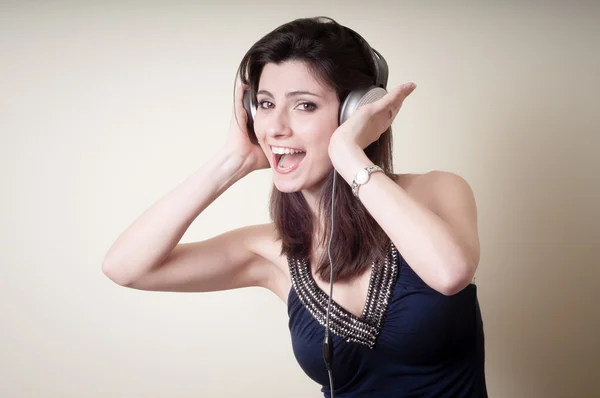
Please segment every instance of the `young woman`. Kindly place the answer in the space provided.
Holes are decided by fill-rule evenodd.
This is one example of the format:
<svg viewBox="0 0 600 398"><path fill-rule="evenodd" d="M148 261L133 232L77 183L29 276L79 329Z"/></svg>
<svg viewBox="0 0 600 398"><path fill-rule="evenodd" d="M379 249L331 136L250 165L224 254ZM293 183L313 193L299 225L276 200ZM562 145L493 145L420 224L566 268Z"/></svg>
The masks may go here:
<svg viewBox="0 0 600 398"><path fill-rule="evenodd" d="M349 397L486 397L483 326L473 279L480 258L475 199L467 181L452 173L437 171L421 174L393 174L391 125L405 99L416 87L411 83L401 85L343 118L347 96L377 84L385 72L374 52L358 34L326 17L293 20L266 35L247 52L240 65L234 108L227 144L196 172L143 213L113 244L103 262L103 272L114 282L130 288L148 290L202 292L257 286L272 290L288 307L294 354L307 375L322 385L324 396ZM272 168L274 185L270 204L272 223L244 227L196 243L179 243L182 236L199 214L235 182L257 169ZM327 328L333 347L332 371L323 360L322 341Z"/></svg>

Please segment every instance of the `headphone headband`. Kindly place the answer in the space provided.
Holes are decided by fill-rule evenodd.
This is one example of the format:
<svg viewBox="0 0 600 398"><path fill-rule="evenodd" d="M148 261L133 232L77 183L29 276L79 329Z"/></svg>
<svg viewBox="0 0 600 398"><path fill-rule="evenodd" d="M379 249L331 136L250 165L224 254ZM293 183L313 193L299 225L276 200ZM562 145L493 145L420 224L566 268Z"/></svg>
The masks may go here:
<svg viewBox="0 0 600 398"><path fill-rule="evenodd" d="M387 62L383 56L376 50L369 45L369 44L362 36L352 29L345 27L358 40L369 52L373 60L376 73L375 86L387 89L388 78L389 74L389 70Z"/></svg>
<svg viewBox="0 0 600 398"><path fill-rule="evenodd" d="M378 51L373 48L369 46L371 53L373 57L376 69L376 80L375 85L382 88L387 89L388 78L389 72L388 65L385 59Z"/></svg>

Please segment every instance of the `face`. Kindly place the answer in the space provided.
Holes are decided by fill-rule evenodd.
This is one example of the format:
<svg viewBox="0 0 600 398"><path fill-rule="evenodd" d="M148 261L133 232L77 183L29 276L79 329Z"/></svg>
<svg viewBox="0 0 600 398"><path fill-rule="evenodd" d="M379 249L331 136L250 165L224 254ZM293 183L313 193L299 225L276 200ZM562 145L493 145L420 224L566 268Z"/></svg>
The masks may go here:
<svg viewBox="0 0 600 398"><path fill-rule="evenodd" d="M334 90L321 84L311 73L305 63L298 61L289 61L279 64L267 64L263 69L259 82L257 94L257 110L255 118L254 127L258 141L270 162L275 186L281 192L311 191L317 189L333 168L328 155L328 147L330 139L338 124L339 101Z"/></svg>

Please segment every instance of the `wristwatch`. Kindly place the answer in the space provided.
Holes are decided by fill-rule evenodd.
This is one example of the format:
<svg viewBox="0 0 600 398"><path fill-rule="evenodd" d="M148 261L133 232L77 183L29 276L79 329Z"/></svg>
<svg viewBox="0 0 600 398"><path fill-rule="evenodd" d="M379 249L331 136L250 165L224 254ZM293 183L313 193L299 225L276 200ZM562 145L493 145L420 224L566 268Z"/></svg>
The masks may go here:
<svg viewBox="0 0 600 398"><path fill-rule="evenodd" d="M358 195L358 190L360 186L365 184L369 181L371 173L378 172L383 172L383 169L376 165L373 165L360 170L356 175L352 184L352 192L356 198Z"/></svg>

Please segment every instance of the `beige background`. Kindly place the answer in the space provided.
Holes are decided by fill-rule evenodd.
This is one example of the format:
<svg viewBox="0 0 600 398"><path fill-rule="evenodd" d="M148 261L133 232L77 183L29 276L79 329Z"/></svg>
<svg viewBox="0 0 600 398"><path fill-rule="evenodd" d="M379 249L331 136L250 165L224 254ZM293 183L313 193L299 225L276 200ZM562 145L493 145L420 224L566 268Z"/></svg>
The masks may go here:
<svg viewBox="0 0 600 398"><path fill-rule="evenodd" d="M150 293L124 289L104 278L100 266L104 254L121 231L144 209L198 168L224 141L230 115L234 72L249 45L275 27L296 17L328 15L360 32L389 60L391 86L411 80L418 84L395 123L397 172L422 172L438 168L461 174L471 183L479 203L482 255L477 281L486 330L487 372L490 397L600 397L600 312L597 295L600 284L600 191L598 178L600 139L600 5L589 2L396 2L301 1L277 2L110 2L8 1L0 4L0 150L2 187L0 277L0 397L318 397L320 388L305 376L292 355L285 306L270 292L252 289L205 294ZM234 227L268 220L269 170L251 175L230 189L191 226L183 241L203 239Z"/></svg>

